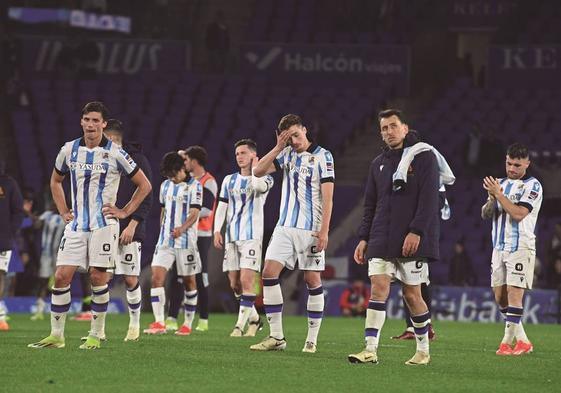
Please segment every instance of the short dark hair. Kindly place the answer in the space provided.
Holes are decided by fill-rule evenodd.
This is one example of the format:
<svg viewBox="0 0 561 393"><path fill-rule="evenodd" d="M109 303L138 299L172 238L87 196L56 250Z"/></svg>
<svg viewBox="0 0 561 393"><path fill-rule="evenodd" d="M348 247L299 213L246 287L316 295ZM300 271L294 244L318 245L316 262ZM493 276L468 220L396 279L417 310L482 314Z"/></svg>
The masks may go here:
<svg viewBox="0 0 561 393"><path fill-rule="evenodd" d="M406 124L405 116L404 115L402 111L397 109L385 109L387 110L383 110L378 113L378 122L385 118L388 118L392 116L396 116L400 121L402 123Z"/></svg>
<svg viewBox="0 0 561 393"><path fill-rule="evenodd" d="M257 151L257 146L256 142L251 139L247 138L246 139L242 139L238 141L234 144L234 148L236 148L240 146L248 146L249 149L255 152Z"/></svg>
<svg viewBox="0 0 561 393"><path fill-rule="evenodd" d="M184 160L176 151L172 151L165 154L162 159L160 165L160 172L162 176L167 177L174 177L184 166Z"/></svg>
<svg viewBox="0 0 561 393"><path fill-rule="evenodd" d="M97 112L101 114L102 115L102 119L105 120L109 117L109 112L107 108L103 103L98 101L93 101L95 102L90 102L85 105L82 110L82 116L88 113L93 112Z"/></svg>
<svg viewBox="0 0 561 393"><path fill-rule="evenodd" d="M185 151L185 154L191 159L195 159L200 164L198 165L204 166L206 165L207 155L206 148L205 150L202 146L194 145L196 146L192 146L188 147Z"/></svg>
<svg viewBox="0 0 561 393"><path fill-rule="evenodd" d="M278 131L283 131L288 129L294 125L304 126L301 117L297 115L293 114L288 114L284 116L283 116L279 122L278 127Z"/></svg>
<svg viewBox="0 0 561 393"><path fill-rule="evenodd" d="M107 125L105 129L106 133L107 131L116 132L122 135L123 133L123 125L121 121L116 119L108 119L107 121Z"/></svg>
<svg viewBox="0 0 561 393"><path fill-rule="evenodd" d="M507 154L510 158L515 159L519 159L528 158L529 156L528 148L524 145L520 143L514 143L509 146L507 150Z"/></svg>

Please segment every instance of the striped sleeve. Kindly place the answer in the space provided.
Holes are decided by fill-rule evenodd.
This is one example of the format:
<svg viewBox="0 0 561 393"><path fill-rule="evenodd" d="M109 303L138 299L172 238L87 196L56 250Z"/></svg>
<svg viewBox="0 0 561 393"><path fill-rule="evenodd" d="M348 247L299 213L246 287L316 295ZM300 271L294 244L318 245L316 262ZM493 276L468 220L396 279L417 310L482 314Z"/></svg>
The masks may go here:
<svg viewBox="0 0 561 393"><path fill-rule="evenodd" d="M320 164L320 182L323 183L330 182L334 182L335 176L334 166L334 162L332 154L327 150L323 150L320 154L319 166Z"/></svg>
<svg viewBox="0 0 561 393"><path fill-rule="evenodd" d="M276 169L278 171L284 168L287 162L287 157L291 147L289 146L282 150L280 154L275 158L274 162L273 162Z"/></svg>
<svg viewBox="0 0 561 393"><path fill-rule="evenodd" d="M66 144L61 147L61 148L56 158L55 163L55 170L59 175L64 176L69 172L69 168L67 164L67 151L68 149Z"/></svg>
<svg viewBox="0 0 561 393"><path fill-rule="evenodd" d="M202 208L203 200L203 188L201 184L197 181L195 181L193 185L193 186L190 187L191 196L190 203L190 208L195 208L200 209Z"/></svg>
<svg viewBox="0 0 561 393"><path fill-rule="evenodd" d="M162 207L166 206L165 205L165 185L167 181L167 180L163 182L162 183L160 187L159 197L159 201Z"/></svg>
<svg viewBox="0 0 561 393"><path fill-rule="evenodd" d="M535 179L524 184L524 191L522 196L520 200L517 205L525 207L531 212L537 203L542 200L542 196L543 190L539 181Z"/></svg>
<svg viewBox="0 0 561 393"><path fill-rule="evenodd" d="M229 201L229 196L228 185L230 177L230 174L223 179L219 195L219 201L226 203L230 202Z"/></svg>
<svg viewBox="0 0 561 393"><path fill-rule="evenodd" d="M127 177L132 178L136 173L139 169L136 163L133 159L126 151L121 148L118 148L115 154L115 158L117 162L117 166L120 172L124 173Z"/></svg>

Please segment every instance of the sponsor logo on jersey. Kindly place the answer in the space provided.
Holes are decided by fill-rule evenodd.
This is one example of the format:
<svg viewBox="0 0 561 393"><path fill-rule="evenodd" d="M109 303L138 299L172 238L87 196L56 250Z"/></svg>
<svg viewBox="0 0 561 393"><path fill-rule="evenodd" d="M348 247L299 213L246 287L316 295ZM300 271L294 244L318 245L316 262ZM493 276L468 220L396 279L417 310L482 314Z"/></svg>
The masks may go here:
<svg viewBox="0 0 561 393"><path fill-rule="evenodd" d="M106 173L107 171L107 164L94 163L90 164L78 162L71 162L69 166L71 170L80 171L90 171L93 173Z"/></svg>

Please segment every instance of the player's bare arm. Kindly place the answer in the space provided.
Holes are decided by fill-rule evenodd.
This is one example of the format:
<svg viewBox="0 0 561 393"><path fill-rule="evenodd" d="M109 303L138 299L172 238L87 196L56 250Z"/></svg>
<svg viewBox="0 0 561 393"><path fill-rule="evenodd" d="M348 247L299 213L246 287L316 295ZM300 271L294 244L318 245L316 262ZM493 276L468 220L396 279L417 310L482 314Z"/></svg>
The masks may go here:
<svg viewBox="0 0 561 393"><path fill-rule="evenodd" d="M277 130L277 143L275 147L268 153L262 158L259 161L253 170L253 174L257 177L261 177L271 173L275 172L276 169L273 162L276 158L288 144L290 139L290 134L289 130L285 130L279 133Z"/></svg>
<svg viewBox="0 0 561 393"><path fill-rule="evenodd" d="M404 240L404 242L402 248L402 255L405 257L410 257L414 255L417 251L420 243L421 237L417 234L411 232L409 233L408 233Z"/></svg>
<svg viewBox="0 0 561 393"><path fill-rule="evenodd" d="M368 244L366 240L360 240L354 251L354 259L357 264L364 264L365 262L365 257L367 249Z"/></svg>
<svg viewBox="0 0 561 393"><path fill-rule="evenodd" d="M317 251L320 252L326 249L328 244L329 227L330 223L333 205L334 182L328 182L321 185L322 197L322 223L319 231L315 235L318 239Z"/></svg>
<svg viewBox="0 0 561 393"><path fill-rule="evenodd" d="M63 188L62 183L65 177L57 173L57 171L53 170L51 178L50 185L52 196L58 211L64 220L65 224L71 222L74 218L72 211L67 207Z"/></svg>
<svg viewBox="0 0 561 393"><path fill-rule="evenodd" d="M264 193L268 191L269 190L269 186L266 180L266 178L262 177L258 177L254 175L254 171L259 162L259 158L257 156L252 159L252 185L254 190L259 193ZM274 164L273 167L274 169Z"/></svg>
<svg viewBox="0 0 561 393"><path fill-rule="evenodd" d="M213 235L213 242L216 249L222 249L224 244L223 237L221 231L225 221L228 205L228 203L221 200L218 204L216 211L214 223L214 227L215 231Z"/></svg>
<svg viewBox="0 0 561 393"><path fill-rule="evenodd" d="M110 204L105 204L102 210L104 215L109 218L115 218L122 219L127 217L134 213L149 193L151 192L152 188L151 184L142 170L138 170L138 172L130 179L137 187L130 201L121 209Z"/></svg>
<svg viewBox="0 0 561 393"><path fill-rule="evenodd" d="M496 200L490 193L487 202L482 206L481 211L481 218L485 220L490 219L493 217L495 204Z"/></svg>
<svg viewBox="0 0 561 393"><path fill-rule="evenodd" d="M200 212L200 208L190 208L189 211L186 221L180 226L173 229L173 237L174 239L179 237L189 229L192 225L198 221Z"/></svg>
<svg viewBox="0 0 561 393"><path fill-rule="evenodd" d="M484 187L497 201L502 207L512 218L514 220L518 222L522 221L529 213L529 211L526 207L517 205L512 202L503 194L502 189L498 180L492 177L486 177L484 180Z"/></svg>
<svg viewBox="0 0 561 393"><path fill-rule="evenodd" d="M130 219L129 223L125 229L124 228L122 232L119 240L121 245L126 245L130 244L133 240L134 235L136 230L136 228L138 225L138 221L134 219Z"/></svg>

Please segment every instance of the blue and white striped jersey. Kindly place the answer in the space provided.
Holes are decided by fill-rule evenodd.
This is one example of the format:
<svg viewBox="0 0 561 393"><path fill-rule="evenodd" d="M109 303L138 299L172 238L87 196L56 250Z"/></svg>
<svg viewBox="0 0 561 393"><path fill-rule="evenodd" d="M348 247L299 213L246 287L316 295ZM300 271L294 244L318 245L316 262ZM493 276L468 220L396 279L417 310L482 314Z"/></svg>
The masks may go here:
<svg viewBox="0 0 561 393"><path fill-rule="evenodd" d="M196 208L201 209L203 197L203 190L201 185L195 178L190 178L187 182L175 183L169 179L164 181L161 185L159 199L164 211L158 243L158 246L166 246L172 248L180 248L184 249L196 247L197 237L197 228L198 220L185 232L179 237L174 239L172 235L172 231L183 224L187 219L190 208Z"/></svg>
<svg viewBox="0 0 561 393"><path fill-rule="evenodd" d="M63 218L58 214L50 210L48 210L41 214L39 218L43 223L41 242L41 257L52 258L56 257L60 243L62 237L65 229L65 224Z"/></svg>
<svg viewBox="0 0 561 393"><path fill-rule="evenodd" d="M55 169L61 176L70 173L70 179L72 194L72 208L74 219L71 225L71 231L85 232L94 230L112 224L118 224L118 219L106 219L102 213L102 206L107 203L115 205L121 174L133 177L138 170L136 163L122 148L103 137L100 144L92 149L87 148L83 138L78 139L65 143L58 154L55 164Z"/></svg>
<svg viewBox="0 0 561 393"><path fill-rule="evenodd" d="M306 152L298 153L290 146L285 148L276 158L274 162L276 169L283 172L283 183L279 219L276 225L315 231L320 230L322 217L322 201L321 184L327 182L334 182L335 177L333 156L329 151L313 143Z"/></svg>
<svg viewBox="0 0 561 393"><path fill-rule="evenodd" d="M266 192L259 192L255 190L252 184L252 176L244 176L238 172L225 176L222 183L219 198L220 201L228 204L226 223L226 242L233 242L243 240L261 240L263 237L264 207L268 193L274 183L272 176L268 175L264 177L267 187Z"/></svg>
<svg viewBox="0 0 561 393"><path fill-rule="evenodd" d="M519 222L512 219L497 201L495 205L495 211L493 216L492 239L494 248L498 250L505 251L514 252L521 249L528 250L535 250L535 231L536 223L543 198L543 190L539 181L533 177L523 178L524 179L513 180L506 178L499 179L504 194L509 200L515 204L526 207L530 212L524 219Z"/></svg>

